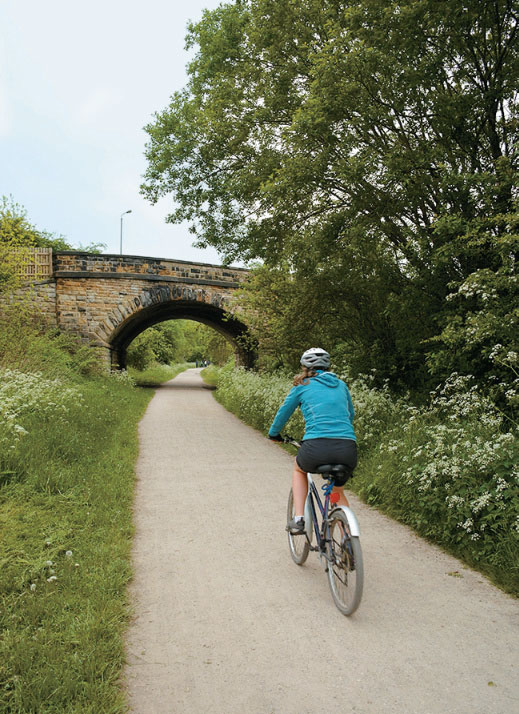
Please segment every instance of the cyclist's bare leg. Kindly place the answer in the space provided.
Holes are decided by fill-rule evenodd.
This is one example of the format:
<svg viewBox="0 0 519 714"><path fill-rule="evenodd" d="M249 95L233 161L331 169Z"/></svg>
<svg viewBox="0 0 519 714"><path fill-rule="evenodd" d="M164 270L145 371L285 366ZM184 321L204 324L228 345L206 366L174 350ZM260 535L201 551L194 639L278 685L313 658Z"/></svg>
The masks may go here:
<svg viewBox="0 0 519 714"><path fill-rule="evenodd" d="M349 507L349 503L344 493L344 487L334 487L332 493L339 493L339 500L337 504L339 506L345 506ZM341 522L340 529L342 533L342 537L347 535Z"/></svg>
<svg viewBox="0 0 519 714"><path fill-rule="evenodd" d="M294 460L294 464L292 480L292 486L294 502L294 507L295 515L304 515L304 507L306 499L308 486L306 473L299 467L296 460ZM333 492L339 494L339 498L338 505L349 507L349 503L344 493L344 488L337 486L333 488Z"/></svg>
<svg viewBox="0 0 519 714"><path fill-rule="evenodd" d="M349 503L344 493L344 488L342 487L335 486L333 489L332 493L338 493L339 495L339 500L337 505L349 507Z"/></svg>
<svg viewBox="0 0 519 714"><path fill-rule="evenodd" d="M296 460L294 460L294 465L292 479L292 486L294 506L294 515L299 516L304 514L304 508L307 495L308 485L307 476L306 472L302 471L298 465Z"/></svg>

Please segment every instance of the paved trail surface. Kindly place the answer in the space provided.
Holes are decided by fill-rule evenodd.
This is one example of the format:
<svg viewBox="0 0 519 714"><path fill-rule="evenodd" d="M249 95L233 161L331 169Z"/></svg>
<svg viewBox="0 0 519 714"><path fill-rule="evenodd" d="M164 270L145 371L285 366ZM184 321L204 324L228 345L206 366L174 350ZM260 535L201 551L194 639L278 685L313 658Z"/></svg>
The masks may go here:
<svg viewBox="0 0 519 714"><path fill-rule="evenodd" d="M140 452L135 513L137 532L134 551L136 575L131 589L137 615L129 631L126 679L133 714L316 714L320 712L367 714L517 714L519 710L518 646L519 605L476 574L394 522L353 500L361 527L365 566L365 592L359 611L347 619L334 607L325 573L313 553L301 569L290 560L284 528L286 501L290 483L291 457L222 408L203 386L197 370L189 370L158 389L140 425ZM459 570L460 578L448 574Z"/></svg>

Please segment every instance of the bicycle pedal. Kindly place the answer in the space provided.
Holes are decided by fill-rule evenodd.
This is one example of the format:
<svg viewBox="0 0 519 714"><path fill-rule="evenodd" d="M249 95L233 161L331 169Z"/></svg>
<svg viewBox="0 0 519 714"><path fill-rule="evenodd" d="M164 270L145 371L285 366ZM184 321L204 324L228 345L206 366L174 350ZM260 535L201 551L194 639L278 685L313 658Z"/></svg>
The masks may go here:
<svg viewBox="0 0 519 714"><path fill-rule="evenodd" d="M298 530L296 531L292 529L288 526L286 526L284 530L294 536L301 535L306 535L306 533L304 529L302 530Z"/></svg>

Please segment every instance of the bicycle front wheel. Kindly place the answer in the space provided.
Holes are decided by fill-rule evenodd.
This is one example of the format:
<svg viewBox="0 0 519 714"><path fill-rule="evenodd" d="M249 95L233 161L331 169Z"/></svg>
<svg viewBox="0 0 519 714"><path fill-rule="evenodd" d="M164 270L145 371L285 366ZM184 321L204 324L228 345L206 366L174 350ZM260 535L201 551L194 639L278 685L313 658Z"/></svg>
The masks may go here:
<svg viewBox="0 0 519 714"><path fill-rule="evenodd" d="M362 554L359 536L351 536L346 514L340 509L335 509L328 518L330 536L328 574L331 593L337 608L345 615L350 615L358 608L362 596L364 575Z"/></svg>
<svg viewBox="0 0 519 714"><path fill-rule="evenodd" d="M301 565L306 561L309 551L309 544L305 534L292 535L288 530L288 538L290 553L292 558L296 564ZM292 520L295 514L293 499L293 493L291 488L289 495L287 510L287 524Z"/></svg>

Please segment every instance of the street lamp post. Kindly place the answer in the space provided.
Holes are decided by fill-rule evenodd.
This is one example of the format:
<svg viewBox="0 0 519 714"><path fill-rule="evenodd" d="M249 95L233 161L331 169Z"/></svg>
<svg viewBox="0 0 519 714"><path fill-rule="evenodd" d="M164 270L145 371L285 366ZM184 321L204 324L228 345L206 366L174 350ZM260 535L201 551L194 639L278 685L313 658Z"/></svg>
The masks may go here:
<svg viewBox="0 0 519 714"><path fill-rule="evenodd" d="M127 214L132 212L132 210L131 209L122 213L120 217L120 254L122 257L122 244L123 224L123 216Z"/></svg>

